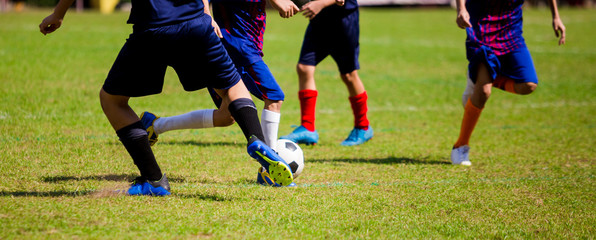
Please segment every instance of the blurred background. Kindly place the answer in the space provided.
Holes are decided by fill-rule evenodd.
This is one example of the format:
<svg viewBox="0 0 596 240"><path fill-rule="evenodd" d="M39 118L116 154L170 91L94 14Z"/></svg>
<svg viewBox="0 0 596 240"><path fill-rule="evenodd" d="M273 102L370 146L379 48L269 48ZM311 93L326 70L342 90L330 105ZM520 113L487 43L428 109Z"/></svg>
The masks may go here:
<svg viewBox="0 0 596 240"><path fill-rule="evenodd" d="M359 5L366 7L455 7L455 0L359 0ZM117 11L129 11L131 7L130 0L77 0L73 6L78 11L82 11L86 10L97 11L107 14ZM0 13L9 11L16 12L20 12L30 8L39 8L54 7L58 0L0 0ZM596 5L596 0L559 0L559 6L565 6L591 8ZM526 7L540 7L547 6L547 0L526 0Z"/></svg>

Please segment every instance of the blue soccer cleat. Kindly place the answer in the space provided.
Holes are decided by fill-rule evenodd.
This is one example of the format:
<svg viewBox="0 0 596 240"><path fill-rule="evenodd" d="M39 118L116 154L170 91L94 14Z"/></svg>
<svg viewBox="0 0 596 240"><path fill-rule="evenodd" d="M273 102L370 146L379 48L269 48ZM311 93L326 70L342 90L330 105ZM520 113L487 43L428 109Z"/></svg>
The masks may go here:
<svg viewBox="0 0 596 240"><path fill-rule="evenodd" d="M263 185L265 186L282 187L282 186L274 182L273 180L265 169L264 167L259 167L258 171L257 180L257 184ZM296 187L297 185L293 182L289 185L285 187Z"/></svg>
<svg viewBox="0 0 596 240"><path fill-rule="evenodd" d="M286 186L290 185L293 181L293 176L291 170L289 166L279 155L263 142L259 140L254 136L251 136L249 142L251 142L247 147L247 151L251 157L255 159L265 168L272 179L274 183L277 183L282 186Z"/></svg>
<svg viewBox="0 0 596 240"><path fill-rule="evenodd" d="M308 130L303 126L302 125L298 127L293 131L293 132L287 135L279 137L281 138L279 139L285 139L301 144L314 145L318 143L319 136L317 131L316 130L312 132Z"/></svg>
<svg viewBox="0 0 596 240"><path fill-rule="evenodd" d="M132 185L128 190L128 195L140 195L159 196L163 196L170 195L170 188L168 180L165 173L159 181L151 181L147 180L143 177L138 177L134 180Z"/></svg>
<svg viewBox="0 0 596 240"><path fill-rule="evenodd" d="M158 119L159 117L152 113L145 111L140 116L141 122L143 126L147 132L150 145L153 146L158 140L158 135L159 134L155 133L153 125L154 121Z"/></svg>
<svg viewBox="0 0 596 240"><path fill-rule="evenodd" d="M369 125L368 130L367 130L356 128L353 129L349 135L341 144L341 145L346 146L350 146L359 145L364 143L369 140L373 137L373 129Z"/></svg>

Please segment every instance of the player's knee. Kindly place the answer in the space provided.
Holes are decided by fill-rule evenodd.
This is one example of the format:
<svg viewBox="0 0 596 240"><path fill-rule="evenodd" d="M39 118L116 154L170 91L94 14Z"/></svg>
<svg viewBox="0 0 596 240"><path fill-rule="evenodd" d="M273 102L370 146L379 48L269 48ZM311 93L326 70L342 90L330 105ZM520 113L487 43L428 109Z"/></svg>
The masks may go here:
<svg viewBox="0 0 596 240"><path fill-rule="evenodd" d="M358 77L357 71L355 70L353 71L348 73L344 73L340 74L342 81L347 84L350 83L357 81Z"/></svg>
<svg viewBox="0 0 596 240"><path fill-rule="evenodd" d="M274 101L266 99L264 109L275 112L280 112L283 101L279 100L280 101Z"/></svg>
<svg viewBox="0 0 596 240"><path fill-rule="evenodd" d="M296 70L299 75L306 75L308 71L308 67L306 65L302 64L301 65L300 63L296 65Z"/></svg>
<svg viewBox="0 0 596 240"><path fill-rule="evenodd" d="M225 127L233 125L235 123L234 119L230 116L228 117L215 117L213 120L214 127Z"/></svg>
<svg viewBox="0 0 596 240"><path fill-rule="evenodd" d="M530 94L536 90L537 86L537 84L532 82L527 82L529 83L524 83L519 85L519 86L516 90L518 94L520 94L525 95Z"/></svg>
<svg viewBox="0 0 596 240"><path fill-rule="evenodd" d="M100 101L102 107L111 106L121 106L119 107L127 106L128 102L128 98L122 96L112 95L108 93L102 88L99 93Z"/></svg>
<svg viewBox="0 0 596 240"><path fill-rule="evenodd" d="M228 112L226 107L225 109L218 109L214 111L213 116L213 123L214 127L226 127L231 125L235 123L235 122L229 111Z"/></svg>

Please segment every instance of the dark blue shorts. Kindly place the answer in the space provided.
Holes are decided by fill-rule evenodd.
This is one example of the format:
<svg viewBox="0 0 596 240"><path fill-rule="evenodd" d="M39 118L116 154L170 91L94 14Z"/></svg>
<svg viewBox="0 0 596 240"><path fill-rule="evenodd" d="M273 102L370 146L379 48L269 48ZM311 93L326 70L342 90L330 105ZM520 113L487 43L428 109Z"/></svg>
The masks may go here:
<svg viewBox="0 0 596 240"><path fill-rule="evenodd" d="M285 97L284 93L272 74L268 67L262 60L245 67L238 67L237 69L240 74L245 85L252 95L253 95L261 100L268 99L274 101L283 101ZM210 93L216 106L219 107L221 103L221 99L212 88L208 88Z"/></svg>
<svg viewBox="0 0 596 240"><path fill-rule="evenodd" d="M526 83L530 82L538 84L538 79L531 55L526 47L519 48L509 53L499 56L495 55L493 51L488 47L482 46L478 48L467 48L469 62L468 69L471 79L475 84L476 81L479 63L483 62L487 67L493 81L499 75L513 79L517 83Z"/></svg>
<svg viewBox="0 0 596 240"><path fill-rule="evenodd" d="M192 91L207 87L218 89L227 89L233 86L241 79L231 60L213 29L210 16L203 14L197 18L177 24L144 29L136 28L127 40L114 63L104 83L103 88L109 94L136 97L160 93L163 87L164 77L167 66L171 66L176 72L183 87L187 91Z"/></svg>
<svg viewBox="0 0 596 240"><path fill-rule="evenodd" d="M330 54L335 61L341 74L349 73L360 68L358 59L359 57L359 13L358 9L347 10L340 8L329 8L324 10L311 20L306 30L299 59L300 64L315 66Z"/></svg>

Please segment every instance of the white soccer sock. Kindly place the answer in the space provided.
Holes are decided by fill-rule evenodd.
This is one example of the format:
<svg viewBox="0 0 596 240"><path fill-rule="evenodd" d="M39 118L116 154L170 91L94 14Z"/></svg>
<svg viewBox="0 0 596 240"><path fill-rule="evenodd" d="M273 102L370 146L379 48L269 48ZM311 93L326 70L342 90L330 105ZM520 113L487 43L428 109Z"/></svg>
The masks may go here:
<svg viewBox="0 0 596 240"><path fill-rule="evenodd" d="M261 117L261 125L263 132L265 143L274 150L276 150L277 138L281 114L269 110L263 109Z"/></svg>
<svg viewBox="0 0 596 240"><path fill-rule="evenodd" d="M174 116L170 117L161 117L155 120L153 125L155 133L160 134L171 130L184 129L213 128L213 115L214 109L205 109L203 110L198 110L179 115Z"/></svg>

